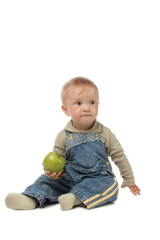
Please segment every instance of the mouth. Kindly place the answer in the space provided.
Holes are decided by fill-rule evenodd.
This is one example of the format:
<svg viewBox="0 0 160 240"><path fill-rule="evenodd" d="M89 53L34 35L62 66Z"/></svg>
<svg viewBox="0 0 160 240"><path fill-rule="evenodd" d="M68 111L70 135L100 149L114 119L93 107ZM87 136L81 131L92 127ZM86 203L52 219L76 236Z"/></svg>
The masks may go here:
<svg viewBox="0 0 160 240"><path fill-rule="evenodd" d="M91 117L91 115L89 114L84 114L80 116L83 118L84 117Z"/></svg>

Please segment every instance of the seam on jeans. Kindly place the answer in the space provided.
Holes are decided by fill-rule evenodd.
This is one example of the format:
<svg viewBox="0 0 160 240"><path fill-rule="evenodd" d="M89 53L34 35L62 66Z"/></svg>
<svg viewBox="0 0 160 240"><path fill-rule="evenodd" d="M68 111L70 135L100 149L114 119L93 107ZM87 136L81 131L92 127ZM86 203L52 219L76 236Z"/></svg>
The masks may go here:
<svg viewBox="0 0 160 240"><path fill-rule="evenodd" d="M78 198L82 201L82 204L85 198L86 200L86 196L85 196L81 193L78 191L74 189L75 190L71 190L70 193L72 193Z"/></svg>
<svg viewBox="0 0 160 240"><path fill-rule="evenodd" d="M104 142L105 141L101 138L102 139L96 139L90 140L90 139L80 142L73 144L69 146L68 147L66 143L66 152L71 148L79 145L84 144L88 142L101 141L103 144ZM69 144L68 143L68 145L69 145Z"/></svg>

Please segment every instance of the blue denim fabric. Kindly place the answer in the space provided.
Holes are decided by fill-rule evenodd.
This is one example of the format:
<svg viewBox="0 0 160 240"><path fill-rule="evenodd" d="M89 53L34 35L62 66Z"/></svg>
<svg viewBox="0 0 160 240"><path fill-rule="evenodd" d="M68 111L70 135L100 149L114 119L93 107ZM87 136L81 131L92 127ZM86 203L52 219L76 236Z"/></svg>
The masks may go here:
<svg viewBox="0 0 160 240"><path fill-rule="evenodd" d="M104 141L101 135L101 132L95 133L71 133L66 130L66 165L64 171L66 175L62 179L58 179L54 180L43 174L35 182L22 193L37 198L41 208L47 203L54 203L58 202L58 197L61 195L69 192L72 193L83 202L83 206L87 207L89 209L111 202L115 201L117 199L118 191L118 184L114 174L111 167L104 145Z"/></svg>

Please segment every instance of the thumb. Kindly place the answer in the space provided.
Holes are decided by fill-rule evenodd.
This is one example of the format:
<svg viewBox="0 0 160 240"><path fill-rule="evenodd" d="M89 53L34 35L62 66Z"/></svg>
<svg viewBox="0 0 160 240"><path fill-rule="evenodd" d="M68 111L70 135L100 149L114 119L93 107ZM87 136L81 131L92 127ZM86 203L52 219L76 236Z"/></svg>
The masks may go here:
<svg viewBox="0 0 160 240"><path fill-rule="evenodd" d="M126 186L122 184L121 187L121 188L125 188Z"/></svg>

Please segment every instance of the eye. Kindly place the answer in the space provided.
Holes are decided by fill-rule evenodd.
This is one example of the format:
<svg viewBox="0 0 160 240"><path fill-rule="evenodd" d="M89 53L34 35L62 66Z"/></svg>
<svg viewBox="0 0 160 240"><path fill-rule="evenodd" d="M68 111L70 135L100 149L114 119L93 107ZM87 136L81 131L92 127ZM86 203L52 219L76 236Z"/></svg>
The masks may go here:
<svg viewBox="0 0 160 240"><path fill-rule="evenodd" d="M92 100L90 102L91 105L95 104L95 102L96 101Z"/></svg>
<svg viewBox="0 0 160 240"><path fill-rule="evenodd" d="M81 106L81 102L79 101L74 104L79 106L80 104Z"/></svg>

